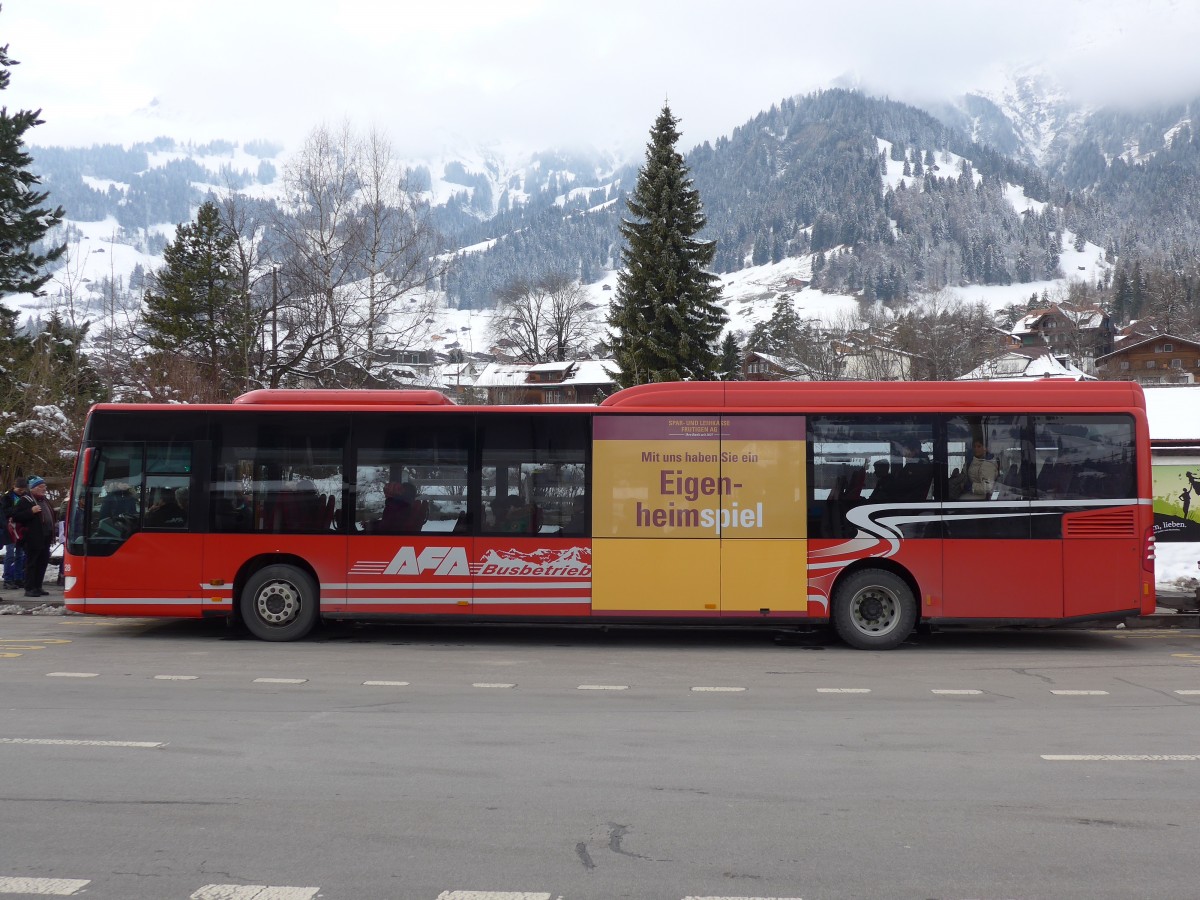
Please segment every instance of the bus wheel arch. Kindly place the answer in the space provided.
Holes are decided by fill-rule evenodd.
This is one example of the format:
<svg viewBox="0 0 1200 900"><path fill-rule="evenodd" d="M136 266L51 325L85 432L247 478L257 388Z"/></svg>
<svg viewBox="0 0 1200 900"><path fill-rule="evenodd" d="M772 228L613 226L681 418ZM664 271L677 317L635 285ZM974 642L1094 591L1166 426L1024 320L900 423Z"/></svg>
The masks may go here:
<svg viewBox="0 0 1200 900"><path fill-rule="evenodd" d="M247 562L239 573L234 586L237 616L256 638L272 642L298 640L306 636L318 623L320 611L319 581L313 568L302 558L286 554L274 554L254 558Z"/></svg>
<svg viewBox="0 0 1200 900"><path fill-rule="evenodd" d="M831 596L831 619L837 634L845 643L857 649L888 650L899 646L912 634L920 618L920 588L909 571L883 559L863 562L843 572L835 582Z"/></svg>

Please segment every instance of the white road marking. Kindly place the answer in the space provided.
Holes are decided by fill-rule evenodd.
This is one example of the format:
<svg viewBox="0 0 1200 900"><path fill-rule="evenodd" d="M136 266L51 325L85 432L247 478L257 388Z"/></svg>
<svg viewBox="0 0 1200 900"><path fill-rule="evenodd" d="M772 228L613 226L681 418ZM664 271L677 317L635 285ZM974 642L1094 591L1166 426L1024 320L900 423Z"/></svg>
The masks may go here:
<svg viewBox="0 0 1200 900"><path fill-rule="evenodd" d="M14 877L0 877L0 894L23 894L63 896L67 896L75 894L90 884L90 880Z"/></svg>
<svg viewBox="0 0 1200 900"><path fill-rule="evenodd" d="M1051 690L1050 692L1055 695L1078 696L1091 696L1108 695L1109 692L1102 690Z"/></svg>
<svg viewBox="0 0 1200 900"><path fill-rule="evenodd" d="M98 677L98 673L76 672L53 672L47 673L47 677L62 677L85 678L91 678Z"/></svg>
<svg viewBox="0 0 1200 900"><path fill-rule="evenodd" d="M1176 690L1175 693L1181 695L1200 695L1200 690L1190 689L1186 689L1184 690Z"/></svg>
<svg viewBox="0 0 1200 900"><path fill-rule="evenodd" d="M166 746L165 742L118 741L98 740L54 739L11 738L0 738L0 744L22 744L72 746L122 747L135 748L157 748Z"/></svg>
<svg viewBox="0 0 1200 900"><path fill-rule="evenodd" d="M308 679L271 678L264 677L254 679L254 683L285 684L301 684L306 683Z"/></svg>
<svg viewBox="0 0 1200 900"><path fill-rule="evenodd" d="M690 689L693 692L742 692L746 691L746 687L724 686L695 686Z"/></svg>
<svg viewBox="0 0 1200 900"><path fill-rule="evenodd" d="M752 897L708 897L688 896L683 900L802 900L802 898L774 898Z"/></svg>
<svg viewBox="0 0 1200 900"><path fill-rule="evenodd" d="M621 691L630 689L628 685L612 685L590 684L582 684L577 686L577 690L608 691Z"/></svg>
<svg viewBox="0 0 1200 900"><path fill-rule="evenodd" d="M185 681L197 680L199 676L189 675L155 675L153 679L158 680Z"/></svg>
<svg viewBox="0 0 1200 900"><path fill-rule="evenodd" d="M409 686L410 682L404 681L373 680L362 682L366 686L397 686L395 687Z"/></svg>
<svg viewBox="0 0 1200 900"><path fill-rule="evenodd" d="M870 693L872 689L862 688L817 688L817 693Z"/></svg>
<svg viewBox="0 0 1200 900"><path fill-rule="evenodd" d="M476 688L498 688L502 689L509 688L516 688L516 683L473 683L472 686Z"/></svg>
<svg viewBox="0 0 1200 900"><path fill-rule="evenodd" d="M1200 755L1042 755L1041 759L1049 761L1200 761Z"/></svg>
<svg viewBox="0 0 1200 900"><path fill-rule="evenodd" d="M983 693L983 691L974 689L932 689L931 693L939 695L979 695Z"/></svg>
<svg viewBox="0 0 1200 900"><path fill-rule="evenodd" d="M190 896L190 900L312 900L320 891L320 887L302 887L255 885L214 885L205 885Z"/></svg>
<svg viewBox="0 0 1200 900"><path fill-rule="evenodd" d="M445 891L439 894L437 900L551 900L551 894L542 892L504 892L482 891Z"/></svg>

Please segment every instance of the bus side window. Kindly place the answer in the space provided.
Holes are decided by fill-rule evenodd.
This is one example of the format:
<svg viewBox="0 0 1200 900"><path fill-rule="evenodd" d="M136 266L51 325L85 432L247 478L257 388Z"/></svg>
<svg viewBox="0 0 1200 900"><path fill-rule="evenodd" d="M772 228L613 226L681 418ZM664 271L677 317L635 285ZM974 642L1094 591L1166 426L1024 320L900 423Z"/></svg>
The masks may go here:
<svg viewBox="0 0 1200 900"><path fill-rule="evenodd" d="M535 536L583 537L588 533L588 485L587 456L589 440L586 417L570 415L529 415L503 418L483 417L480 421L482 507L487 515L480 528L483 533Z"/></svg>
<svg viewBox="0 0 1200 900"><path fill-rule="evenodd" d="M1135 440L1132 418L1117 415L1034 416L1037 453L1042 462L1036 481L1038 499L1070 499L1074 500L1123 499L1131 497L1136 483L1134 463Z"/></svg>

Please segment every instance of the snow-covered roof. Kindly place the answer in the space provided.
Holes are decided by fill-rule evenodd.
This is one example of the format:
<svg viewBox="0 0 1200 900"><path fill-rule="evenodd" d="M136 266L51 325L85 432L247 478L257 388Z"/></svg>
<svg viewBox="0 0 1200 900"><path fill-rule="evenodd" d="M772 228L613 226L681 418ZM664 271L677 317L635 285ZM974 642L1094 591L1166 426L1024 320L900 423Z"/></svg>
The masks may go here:
<svg viewBox="0 0 1200 900"><path fill-rule="evenodd" d="M618 367L613 359L599 360L580 360L563 363L541 364L536 365L519 363L490 363L475 380L475 386L483 388L516 386L528 384L533 387L556 387L562 385L612 385ZM566 370L561 380L531 383L527 380L530 372L563 372L565 366Z"/></svg>
<svg viewBox="0 0 1200 900"><path fill-rule="evenodd" d="M1159 342L1177 344L1185 344L1194 348L1200 348L1200 342L1191 339L1183 338L1167 333L1162 333L1136 339L1132 338L1122 342L1119 349L1096 359L1098 363L1111 358L1119 354L1123 354L1149 343Z"/></svg>
<svg viewBox="0 0 1200 900"><path fill-rule="evenodd" d="M1200 385L1150 385L1144 386L1151 441L1200 441Z"/></svg>
<svg viewBox="0 0 1200 900"><path fill-rule="evenodd" d="M1057 312L1080 329L1097 329L1103 326L1104 318L1104 311L1097 307L1075 307L1057 303L1048 308L1041 308L1030 312L1015 323L1011 332L1014 336L1038 331L1043 320Z"/></svg>
<svg viewBox="0 0 1200 900"><path fill-rule="evenodd" d="M980 380L1024 380L1029 378L1083 380L1095 380L1073 364L1067 357L1054 355L1048 348L1031 347L1027 348L1013 348L986 361L975 369L956 379L965 381Z"/></svg>

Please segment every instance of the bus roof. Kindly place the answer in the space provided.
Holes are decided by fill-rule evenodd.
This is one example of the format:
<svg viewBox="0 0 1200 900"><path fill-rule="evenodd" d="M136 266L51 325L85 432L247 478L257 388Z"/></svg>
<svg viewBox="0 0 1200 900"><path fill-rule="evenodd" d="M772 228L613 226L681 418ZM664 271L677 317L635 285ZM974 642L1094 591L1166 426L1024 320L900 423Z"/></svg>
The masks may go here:
<svg viewBox="0 0 1200 900"><path fill-rule="evenodd" d="M693 410L727 408L795 408L805 410L924 409L928 410L993 409L1127 407L1145 409L1145 398L1140 384L1130 381L1103 381L1081 382L1050 379L1027 382L992 381L910 382L678 382L647 384L626 388L605 399L600 406L624 411L647 410Z"/></svg>
<svg viewBox="0 0 1200 900"><path fill-rule="evenodd" d="M230 404L96 404L92 412L178 411L257 410L325 411L356 410L380 412L469 410L492 413L517 411L547 413L571 411L604 414L647 412L744 410L825 412L916 411L1033 411L1123 409L1146 409L1142 386L1132 381L1091 381L1039 380L1028 382L663 382L626 388L605 399L599 406L584 404L541 404L518 406L460 406L437 390L263 389L242 394Z"/></svg>

